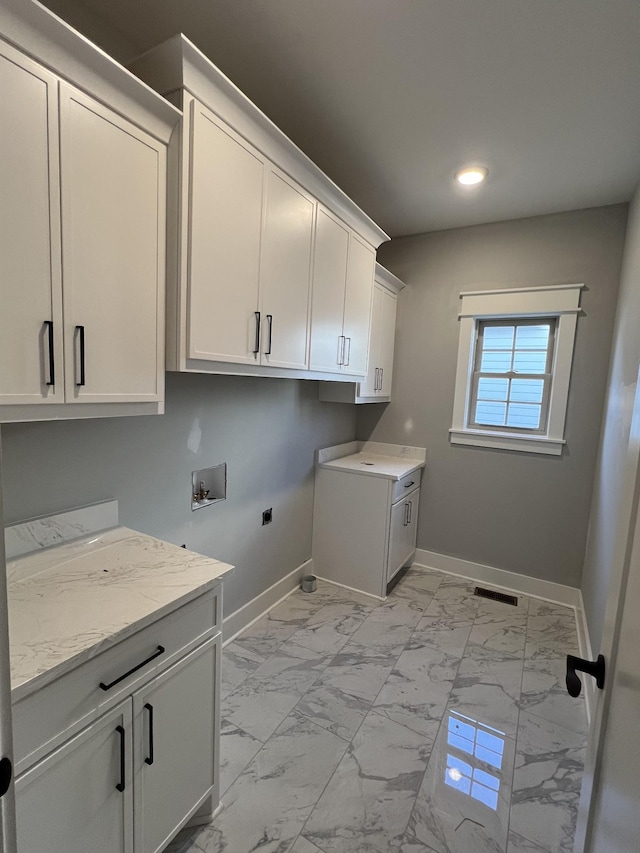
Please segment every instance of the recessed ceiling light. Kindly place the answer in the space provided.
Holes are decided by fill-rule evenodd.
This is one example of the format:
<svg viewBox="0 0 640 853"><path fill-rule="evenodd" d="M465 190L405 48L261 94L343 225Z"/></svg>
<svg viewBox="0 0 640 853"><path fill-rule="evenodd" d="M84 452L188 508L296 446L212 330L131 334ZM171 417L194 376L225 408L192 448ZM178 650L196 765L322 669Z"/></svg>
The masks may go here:
<svg viewBox="0 0 640 853"><path fill-rule="evenodd" d="M479 184L483 182L487 176L488 172L487 168L479 166L461 168L455 175L457 182L465 186L470 186Z"/></svg>

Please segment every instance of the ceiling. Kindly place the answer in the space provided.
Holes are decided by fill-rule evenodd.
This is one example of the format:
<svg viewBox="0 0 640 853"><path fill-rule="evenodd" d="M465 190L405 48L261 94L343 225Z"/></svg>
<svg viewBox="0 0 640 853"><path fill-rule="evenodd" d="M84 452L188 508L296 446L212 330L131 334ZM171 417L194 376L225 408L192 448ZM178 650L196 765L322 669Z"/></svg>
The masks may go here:
<svg viewBox="0 0 640 853"><path fill-rule="evenodd" d="M627 201L640 179L640 0L133 0L45 0L53 9L77 6L75 24L81 29L82 14L96 13L105 25L104 46L109 39L121 54L141 52L181 30L389 234L395 236ZM471 190L454 187L453 174L462 164L481 163L490 169L486 185Z"/></svg>

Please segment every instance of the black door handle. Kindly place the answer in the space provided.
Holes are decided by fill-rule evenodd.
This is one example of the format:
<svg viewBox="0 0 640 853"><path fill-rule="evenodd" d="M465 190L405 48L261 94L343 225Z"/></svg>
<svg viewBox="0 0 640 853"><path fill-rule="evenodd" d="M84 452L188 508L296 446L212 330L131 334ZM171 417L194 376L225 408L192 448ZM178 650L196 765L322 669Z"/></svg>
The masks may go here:
<svg viewBox="0 0 640 853"><path fill-rule="evenodd" d="M6 794L10 786L12 775L12 764L9 758L5 756L0 761L0 798Z"/></svg>
<svg viewBox="0 0 640 853"><path fill-rule="evenodd" d="M253 353L256 357L259 351L260 339L261 313L258 310L254 312L256 321L255 340Z"/></svg>
<svg viewBox="0 0 640 853"><path fill-rule="evenodd" d="M103 691L107 691L111 689L119 683L142 668L165 652L165 647L158 645L157 649L154 653L119 677L111 682L107 684L100 682L99 686Z"/></svg>
<svg viewBox="0 0 640 853"><path fill-rule="evenodd" d="M272 342L273 320L273 315L267 313L266 317L268 321L269 326L268 349L264 351L266 355L270 355L272 352Z"/></svg>
<svg viewBox="0 0 640 853"><path fill-rule="evenodd" d="M605 660L603 655L599 655L596 661L588 661L572 655L567 655L567 661L566 684L568 692L574 698L579 696L581 692L582 684L576 672L583 672L595 678L598 689L603 689L605 680Z"/></svg>
<svg viewBox="0 0 640 853"><path fill-rule="evenodd" d="M49 369L49 379L46 383L47 386L55 386L55 363L54 340L54 336L53 321L48 320L43 323L47 327L48 333L48 347Z"/></svg>
<svg viewBox="0 0 640 853"><path fill-rule="evenodd" d="M78 332L79 344L79 369L80 377L78 382L76 382L76 386L79 387L86 385L85 364L85 327L82 325L76 325L76 331Z"/></svg>
<svg viewBox="0 0 640 853"><path fill-rule="evenodd" d="M125 792L125 730L123 726L118 725L116 728L116 732L120 735L120 782L116 785L116 789L120 792Z"/></svg>
<svg viewBox="0 0 640 853"><path fill-rule="evenodd" d="M145 703L144 709L148 711L149 717L149 748L148 755L145 759L145 763L150 766L154 764L154 707L149 703Z"/></svg>

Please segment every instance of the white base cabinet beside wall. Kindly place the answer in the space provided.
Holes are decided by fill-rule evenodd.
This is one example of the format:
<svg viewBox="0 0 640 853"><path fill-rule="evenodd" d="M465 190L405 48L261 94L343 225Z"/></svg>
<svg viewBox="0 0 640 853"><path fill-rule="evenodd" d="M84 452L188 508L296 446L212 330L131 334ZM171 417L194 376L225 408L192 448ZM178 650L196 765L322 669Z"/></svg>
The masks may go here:
<svg viewBox="0 0 640 853"><path fill-rule="evenodd" d="M315 483L312 552L314 572L319 576L381 598L386 596L387 585L403 567L410 564L415 554L421 478L425 457L424 449L374 443L353 443L319 451ZM342 456L332 456L332 452L342 452Z"/></svg>
<svg viewBox="0 0 640 853"><path fill-rule="evenodd" d="M208 822L219 803L219 706L222 594L219 578L233 567L120 528L108 532L93 553L92 542L64 545L48 550L64 554L60 567L8 584L13 686L12 692L18 850L28 853L161 853L184 825ZM33 624L46 595L51 619ZM124 637L110 643L108 633L114 625ZM75 621L68 619L68 608L78 613ZM73 563L72 577L66 577L68 563ZM88 615L77 611L82 600Z"/></svg>
<svg viewBox="0 0 640 853"><path fill-rule="evenodd" d="M369 340L368 369L366 379L358 383L321 382L319 386L319 400L328 402L359 403L389 402L391 398L392 379L396 330L397 296L405 286L403 282L379 264L376 264L371 329Z"/></svg>

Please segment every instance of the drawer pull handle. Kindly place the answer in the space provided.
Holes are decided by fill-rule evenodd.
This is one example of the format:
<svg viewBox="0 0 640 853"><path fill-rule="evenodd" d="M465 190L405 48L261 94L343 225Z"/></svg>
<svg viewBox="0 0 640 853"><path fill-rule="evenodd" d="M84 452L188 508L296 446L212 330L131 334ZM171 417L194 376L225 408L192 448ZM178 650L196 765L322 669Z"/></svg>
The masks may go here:
<svg viewBox="0 0 640 853"><path fill-rule="evenodd" d="M75 329L78 334L79 348L79 381L75 383L77 387L85 386L86 382L85 363L85 327L82 325L76 325Z"/></svg>
<svg viewBox="0 0 640 853"><path fill-rule="evenodd" d="M414 481L410 481L410 482L404 485L404 488L408 488L414 485Z"/></svg>
<svg viewBox="0 0 640 853"><path fill-rule="evenodd" d="M145 703L144 709L148 711L149 717L149 746L148 755L145 759L145 763L150 766L154 764L154 707L149 703Z"/></svg>
<svg viewBox="0 0 640 853"><path fill-rule="evenodd" d="M107 691L111 689L116 685L127 678L164 653L166 648L158 644L157 650L149 657L113 681L108 684L100 682L99 686L103 691Z"/></svg>
<svg viewBox="0 0 640 853"><path fill-rule="evenodd" d="M264 350L266 355L272 355L272 342L273 320L273 315L267 313L266 317L269 325L268 342L268 349Z"/></svg>
<svg viewBox="0 0 640 853"><path fill-rule="evenodd" d="M253 353L256 358L259 351L260 341L261 314L262 313L258 311L254 312L256 322L255 335L255 341L254 346Z"/></svg>
<svg viewBox="0 0 640 853"><path fill-rule="evenodd" d="M125 790L125 745L125 730L123 726L118 725L116 728L116 732L120 735L120 782L116 786L116 790L123 793Z"/></svg>

